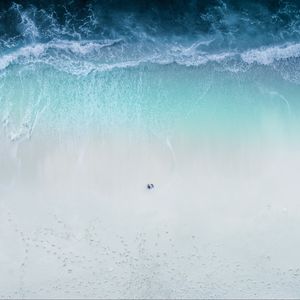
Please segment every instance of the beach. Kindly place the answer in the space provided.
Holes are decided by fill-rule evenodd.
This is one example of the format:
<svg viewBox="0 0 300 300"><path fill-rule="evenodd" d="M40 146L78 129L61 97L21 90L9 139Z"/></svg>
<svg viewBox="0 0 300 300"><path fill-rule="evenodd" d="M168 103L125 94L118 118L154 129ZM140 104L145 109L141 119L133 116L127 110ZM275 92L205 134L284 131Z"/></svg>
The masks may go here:
<svg viewBox="0 0 300 300"><path fill-rule="evenodd" d="M0 3L0 298L49 299L264 299L299 298L300 263L299 258L300 237L299 182L300 162L299 104L300 82L299 5L294 1L179 1L170 3L157 1L66 1L62 4L31 0L22 4L5 2Z"/></svg>

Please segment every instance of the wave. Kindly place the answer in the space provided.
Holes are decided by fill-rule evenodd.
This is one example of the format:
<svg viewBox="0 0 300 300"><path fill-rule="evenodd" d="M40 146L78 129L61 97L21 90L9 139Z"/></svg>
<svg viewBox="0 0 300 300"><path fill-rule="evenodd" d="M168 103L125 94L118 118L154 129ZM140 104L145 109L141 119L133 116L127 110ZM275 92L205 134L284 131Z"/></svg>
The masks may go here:
<svg viewBox="0 0 300 300"><path fill-rule="evenodd" d="M86 75L92 72L110 71L117 68L136 67L146 63L157 64L174 64L197 67L208 64L215 64L233 72L242 71L250 65L275 65L279 62L300 58L300 11L296 1L237 1L231 0L201 1L201 4L196 1L174 1L170 2L152 1L95 1L64 1L59 4L55 2L35 1L18 3L3 2L0 12L0 70L4 70L13 65L45 64L62 71L76 75Z"/></svg>
<svg viewBox="0 0 300 300"><path fill-rule="evenodd" d="M272 64L275 61L283 60L293 58L299 58L300 56L300 43L292 44L288 43L290 44L279 45L271 47L264 47L257 49L253 49L241 54L241 58L246 62L250 64L253 63L258 63L264 65Z"/></svg>
<svg viewBox="0 0 300 300"><path fill-rule="evenodd" d="M217 53L206 52L199 48L200 45L208 45L212 41L203 41L195 43L185 47L176 45L162 44L144 46L143 52L136 49L141 45L131 45L125 44L119 39L117 40L91 41L80 41L58 40L45 43L36 43L22 47L0 56L0 70L4 70L10 66L18 64L23 65L41 63L50 65L62 71L77 75L86 75L93 71L108 71L118 68L136 67L144 63L161 64L170 64L174 63L185 66L199 66L211 63L228 66L228 63L233 62L250 65L256 64L263 65L270 65L279 61L300 58L300 43L278 45L248 50L241 52L235 51L215 52Z"/></svg>

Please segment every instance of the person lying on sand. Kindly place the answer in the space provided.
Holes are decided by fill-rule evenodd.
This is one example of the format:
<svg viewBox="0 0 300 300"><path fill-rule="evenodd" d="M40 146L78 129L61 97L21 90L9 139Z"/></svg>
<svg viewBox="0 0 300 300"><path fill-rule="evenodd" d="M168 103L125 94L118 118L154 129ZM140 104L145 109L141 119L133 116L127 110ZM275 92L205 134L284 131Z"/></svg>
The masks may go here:
<svg viewBox="0 0 300 300"><path fill-rule="evenodd" d="M152 184L147 184L147 188L149 189L153 189L154 187L155 186L151 183Z"/></svg>

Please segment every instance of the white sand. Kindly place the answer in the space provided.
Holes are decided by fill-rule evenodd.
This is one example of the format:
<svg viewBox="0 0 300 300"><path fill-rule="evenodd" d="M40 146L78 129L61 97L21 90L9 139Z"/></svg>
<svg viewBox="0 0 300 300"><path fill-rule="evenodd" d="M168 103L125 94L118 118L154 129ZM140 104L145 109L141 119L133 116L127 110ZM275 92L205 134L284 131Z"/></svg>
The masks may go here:
<svg viewBox="0 0 300 300"><path fill-rule="evenodd" d="M268 297L297 297L300 272L300 264L298 250L300 245L299 228L300 223L299 196L300 145L294 142L262 138L252 142L241 139L203 139L181 135L140 138L124 133L114 137L97 135L87 137L34 135L31 140L14 145L1 136L0 168L0 297L53 298L109 298L128 297L147 298ZM149 190L145 187L149 183L154 183L154 189Z"/></svg>

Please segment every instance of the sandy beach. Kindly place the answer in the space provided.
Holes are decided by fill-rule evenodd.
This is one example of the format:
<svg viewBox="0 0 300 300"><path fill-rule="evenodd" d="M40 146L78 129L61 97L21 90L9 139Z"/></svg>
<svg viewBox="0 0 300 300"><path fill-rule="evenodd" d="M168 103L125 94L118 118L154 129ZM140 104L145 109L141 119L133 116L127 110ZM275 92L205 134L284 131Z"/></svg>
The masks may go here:
<svg viewBox="0 0 300 300"><path fill-rule="evenodd" d="M297 181L297 171L300 167L299 144L268 137L249 145L243 137L232 142L210 138L200 141L194 136L189 137L181 135L162 138L144 134L142 139L129 132L108 136L98 134L82 137L67 136L63 139L57 136L34 135L31 140L18 144L4 143L1 154L1 250L2 272L10 274L1 284L3 297L10 295L20 298L24 292L30 298L62 296L68 298L94 297L101 292L104 297L176 297L182 295L192 298L197 296L201 285L201 296L227 297L240 294L237 289L233 294L233 287L240 287L255 293L258 298L297 293L296 284L299 270L294 269L294 261L297 257L299 242L295 229L299 224L297 209L299 189ZM147 189L147 183L154 183L154 189Z"/></svg>

